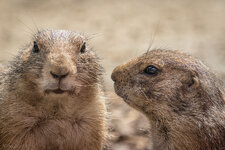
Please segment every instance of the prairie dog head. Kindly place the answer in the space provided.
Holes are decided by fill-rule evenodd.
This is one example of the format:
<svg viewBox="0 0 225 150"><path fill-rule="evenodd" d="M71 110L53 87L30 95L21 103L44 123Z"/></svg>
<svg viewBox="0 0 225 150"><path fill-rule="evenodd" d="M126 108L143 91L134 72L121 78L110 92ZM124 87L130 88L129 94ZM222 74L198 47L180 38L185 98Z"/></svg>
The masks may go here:
<svg viewBox="0 0 225 150"><path fill-rule="evenodd" d="M98 83L98 80L101 73L101 67L98 63L95 53L89 48L87 39L81 34L75 32L63 30L43 30L34 35L34 37L31 43L28 48L22 51L18 57L18 61L13 62L14 69L21 74L20 82L18 82L19 86L25 90L30 90L31 92L38 93L42 95L53 95L57 96L62 95L74 95L72 94L78 95L84 90Z"/></svg>
<svg viewBox="0 0 225 150"><path fill-rule="evenodd" d="M214 76L202 62L178 51L160 50L154 50L146 53L139 57L119 66L114 69L111 77L114 83L115 92L124 99L124 101L133 107L146 114L167 117L174 113L180 115L186 114L189 115L203 111L205 111L211 106L219 102L220 95L217 82Z"/></svg>

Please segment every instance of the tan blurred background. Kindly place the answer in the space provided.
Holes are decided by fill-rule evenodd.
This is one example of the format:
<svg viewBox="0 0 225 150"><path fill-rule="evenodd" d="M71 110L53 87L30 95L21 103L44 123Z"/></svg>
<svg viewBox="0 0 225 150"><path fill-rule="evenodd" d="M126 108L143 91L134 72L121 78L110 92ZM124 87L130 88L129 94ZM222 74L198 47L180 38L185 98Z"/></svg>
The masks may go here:
<svg viewBox="0 0 225 150"><path fill-rule="evenodd" d="M28 42L33 34L39 29L65 29L83 32L93 36L91 44L97 52L101 59L105 70L105 81L108 98L110 124L111 146L105 149L121 150L144 150L151 149L151 138L148 134L148 123L145 118L139 113L131 109L119 98L113 92L113 85L110 78L110 74L115 66L139 55L146 51L151 43L152 47L185 51L201 59L213 69L217 73L220 78L225 79L225 4L225 0L113 0L91 0L66 0L62 1L56 0L0 0L0 63L6 64L8 60L12 59L12 56Z"/></svg>

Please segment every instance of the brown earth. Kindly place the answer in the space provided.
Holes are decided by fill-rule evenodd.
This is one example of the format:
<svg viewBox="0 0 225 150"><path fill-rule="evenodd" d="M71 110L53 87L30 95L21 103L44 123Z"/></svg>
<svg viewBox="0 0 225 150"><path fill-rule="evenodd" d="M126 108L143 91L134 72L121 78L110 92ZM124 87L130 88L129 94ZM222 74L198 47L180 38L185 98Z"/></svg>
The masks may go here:
<svg viewBox="0 0 225 150"><path fill-rule="evenodd" d="M65 29L84 32L93 36L91 43L96 50L102 61L105 71L106 88L108 95L108 102L111 122L109 130L112 136L111 141L111 149L116 150L146 150L151 148L151 139L147 132L149 127L145 117L139 113L131 109L119 98L113 92L113 85L110 77L112 69L118 65L145 52L151 44L153 48L174 49L184 51L202 59L207 64L217 73L219 77L225 79L225 4L225 0L141 0L114 0L116 1L104 0L91 1L85 0L51 0L47 1L43 0L34 1L30 0L0 0L0 62L4 64L11 59L13 55L27 43L33 34L39 29Z"/></svg>

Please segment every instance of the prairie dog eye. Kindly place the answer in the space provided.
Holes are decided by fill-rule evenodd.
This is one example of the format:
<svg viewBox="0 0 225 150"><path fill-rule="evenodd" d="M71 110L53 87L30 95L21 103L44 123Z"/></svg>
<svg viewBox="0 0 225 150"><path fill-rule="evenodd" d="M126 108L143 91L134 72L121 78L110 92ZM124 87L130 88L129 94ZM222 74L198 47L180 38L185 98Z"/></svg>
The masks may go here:
<svg viewBox="0 0 225 150"><path fill-rule="evenodd" d="M154 76L156 76L158 74L158 70L155 66L151 65L149 66L144 69L144 73Z"/></svg>
<svg viewBox="0 0 225 150"><path fill-rule="evenodd" d="M32 50L34 53L38 53L40 51L36 41L34 41L33 44L33 49Z"/></svg>
<svg viewBox="0 0 225 150"><path fill-rule="evenodd" d="M84 53L86 50L86 42L84 42L80 50L81 53Z"/></svg>

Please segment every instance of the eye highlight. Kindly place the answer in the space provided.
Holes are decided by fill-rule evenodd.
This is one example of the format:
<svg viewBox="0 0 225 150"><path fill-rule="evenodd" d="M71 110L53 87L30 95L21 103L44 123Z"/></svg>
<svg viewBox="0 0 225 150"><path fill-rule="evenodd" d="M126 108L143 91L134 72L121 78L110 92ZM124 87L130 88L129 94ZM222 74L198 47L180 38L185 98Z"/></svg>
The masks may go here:
<svg viewBox="0 0 225 150"><path fill-rule="evenodd" d="M38 53L40 50L39 49L36 41L33 42L33 47L32 51L35 53Z"/></svg>
<svg viewBox="0 0 225 150"><path fill-rule="evenodd" d="M158 74L158 70L155 66L151 65L150 65L144 69L144 73L154 76L156 76Z"/></svg>
<svg viewBox="0 0 225 150"><path fill-rule="evenodd" d="M80 50L81 53L84 53L86 49L86 42L84 42Z"/></svg>

